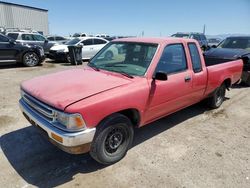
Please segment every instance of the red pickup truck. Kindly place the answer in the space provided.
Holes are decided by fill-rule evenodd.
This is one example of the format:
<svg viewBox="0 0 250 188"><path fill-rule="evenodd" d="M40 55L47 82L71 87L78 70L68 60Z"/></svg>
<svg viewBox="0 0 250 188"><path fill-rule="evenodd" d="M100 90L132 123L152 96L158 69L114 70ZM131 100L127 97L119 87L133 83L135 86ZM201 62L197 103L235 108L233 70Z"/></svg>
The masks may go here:
<svg viewBox="0 0 250 188"><path fill-rule="evenodd" d="M86 67L73 69L39 77L21 83L21 92L20 107L25 117L34 125L42 130L50 141L66 152L77 154L90 151L91 156L100 163L107 164L115 163L124 157L132 142L134 128L140 127L179 110L205 99L212 108L218 108L224 100L226 89L239 80L242 73L243 63L241 59L207 67L198 43L194 40L190 39L166 38L131 38L115 40L109 43L94 56ZM111 56L104 56L108 52L112 52Z"/></svg>

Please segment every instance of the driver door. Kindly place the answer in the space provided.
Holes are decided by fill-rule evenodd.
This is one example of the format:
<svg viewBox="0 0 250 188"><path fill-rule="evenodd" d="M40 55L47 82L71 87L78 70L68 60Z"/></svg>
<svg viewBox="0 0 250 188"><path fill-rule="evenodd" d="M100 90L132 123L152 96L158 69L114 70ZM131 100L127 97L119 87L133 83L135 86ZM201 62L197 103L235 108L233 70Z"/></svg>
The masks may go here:
<svg viewBox="0 0 250 188"><path fill-rule="evenodd" d="M151 87L148 105L148 107L146 110L146 122L148 122L176 111L191 104L192 104L192 72L188 69L188 65L184 46L181 44L173 44L166 46L164 50L161 58L156 68L155 72L166 72L169 78L165 81L156 80L152 79L151 82Z"/></svg>

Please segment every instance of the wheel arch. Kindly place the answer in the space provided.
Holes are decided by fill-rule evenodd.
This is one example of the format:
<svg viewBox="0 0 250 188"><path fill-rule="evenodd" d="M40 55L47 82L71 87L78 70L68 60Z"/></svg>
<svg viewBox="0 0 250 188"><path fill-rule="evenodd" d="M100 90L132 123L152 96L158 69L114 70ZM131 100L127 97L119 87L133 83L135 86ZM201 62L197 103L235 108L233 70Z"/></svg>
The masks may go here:
<svg viewBox="0 0 250 188"><path fill-rule="evenodd" d="M141 119L141 117L140 113L137 109L133 108L127 108L129 109L124 109L119 111L113 112L113 113L106 116L99 122L97 126L106 119L113 115L114 114L121 114L125 116L129 119L130 119L131 123L132 123L133 127L139 127Z"/></svg>

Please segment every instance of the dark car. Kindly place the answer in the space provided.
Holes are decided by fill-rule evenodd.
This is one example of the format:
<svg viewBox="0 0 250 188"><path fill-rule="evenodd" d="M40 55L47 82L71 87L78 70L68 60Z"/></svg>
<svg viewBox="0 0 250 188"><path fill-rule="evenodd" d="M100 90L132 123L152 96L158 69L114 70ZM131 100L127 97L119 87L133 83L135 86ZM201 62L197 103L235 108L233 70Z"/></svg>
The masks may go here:
<svg viewBox="0 0 250 188"><path fill-rule="evenodd" d="M244 49L250 51L250 36L231 36L233 37L228 37L224 40L218 45L218 48L222 48L239 49Z"/></svg>
<svg viewBox="0 0 250 188"><path fill-rule="evenodd" d="M38 46L25 45L14 40L2 34L0 34L0 64L13 63L22 63L26 66L30 66L29 67L38 65L39 64L43 61L45 57L44 55L44 51L42 47Z"/></svg>
<svg viewBox="0 0 250 188"><path fill-rule="evenodd" d="M243 49L249 52L248 56L245 57L244 68L242 75L242 82L250 86L250 36L230 36L232 37L228 37L224 40L218 45L218 48L231 49Z"/></svg>
<svg viewBox="0 0 250 188"><path fill-rule="evenodd" d="M203 33L189 32L185 33L179 32L170 36L172 37L185 38L189 38L194 39L198 41L200 45L200 48L201 46L204 50L207 49L208 45L208 42L206 37Z"/></svg>
<svg viewBox="0 0 250 188"><path fill-rule="evenodd" d="M58 43L54 41L50 41L45 37L42 35L38 33L26 32L8 32L6 35L15 40L24 44L35 45L39 45L43 48L46 55L48 54L51 47Z"/></svg>

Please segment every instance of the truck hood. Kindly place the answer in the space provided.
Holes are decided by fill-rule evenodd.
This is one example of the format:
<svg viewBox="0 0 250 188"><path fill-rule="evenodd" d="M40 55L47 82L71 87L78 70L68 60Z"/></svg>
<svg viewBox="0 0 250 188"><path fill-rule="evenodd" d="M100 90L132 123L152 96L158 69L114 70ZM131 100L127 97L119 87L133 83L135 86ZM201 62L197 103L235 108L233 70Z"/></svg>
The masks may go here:
<svg viewBox="0 0 250 188"><path fill-rule="evenodd" d="M63 110L69 105L76 102L81 100L103 92L120 86L131 82L129 79L114 75L103 72L94 71L94 70L86 68L79 69L73 69L39 77L26 81L21 84L21 89L41 101L49 105L58 109Z"/></svg>

